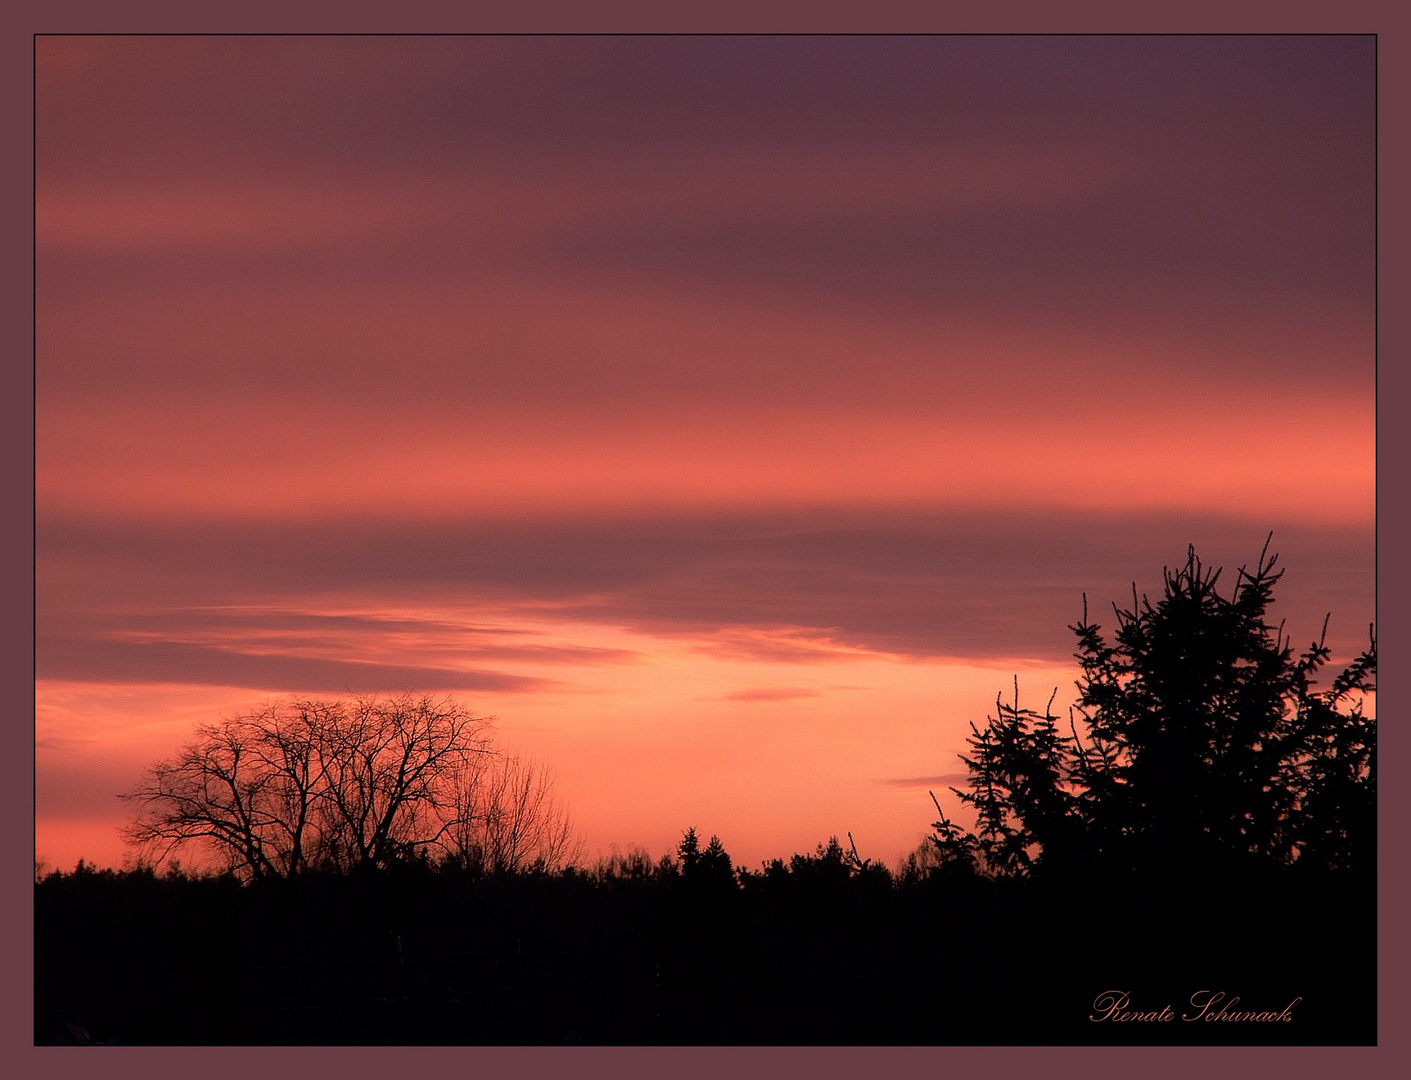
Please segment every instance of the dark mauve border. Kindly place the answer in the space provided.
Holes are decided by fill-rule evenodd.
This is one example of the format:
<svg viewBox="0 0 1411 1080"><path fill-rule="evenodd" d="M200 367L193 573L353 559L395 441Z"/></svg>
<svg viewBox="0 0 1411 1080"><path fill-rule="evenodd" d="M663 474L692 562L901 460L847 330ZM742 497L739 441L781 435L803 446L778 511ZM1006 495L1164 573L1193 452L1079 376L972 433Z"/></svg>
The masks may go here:
<svg viewBox="0 0 1411 1080"><path fill-rule="evenodd" d="M1403 464L1408 444L1399 416L1406 394L1406 218L1403 191L1407 190L1407 15L1378 0L1256 2L1241 0L1187 0L1178 10L1139 6L1128 0L1087 0L1066 4L1028 0L945 10L933 0L777 0L681 5L655 0L552 0L475 8L461 0L416 0L412 3L252 0L227 8L176 1L21 0L5 13L0 83L5 125L3 243L9 347L0 367L0 447L5 503L3 599L4 779L4 908L7 913L0 1015L4 1055L20 1076L189 1075L220 1077L331 1075L378 1080L391 1075L638 1076L805 1075L831 1080L882 1072L923 1079L959 1070L1005 1077L1081 1071L1093 1076L1243 1076L1274 1072L1281 1078L1404 1075L1409 1007L1405 925L1395 918L1408 892L1405 836L1395 825L1408 819L1406 785L1397 782L1407 757L1404 724L1384 726L1380 745L1394 781L1381 791L1379 1040L1377 1048L852 1048L112 1048L103 1061L79 1060L74 1051L32 1046L33 874L24 852L33 851L34 429L32 168L34 33L328 32L1218 32L1375 33L1379 37L1379 298L1378 439L1378 602L1394 612L1405 599L1404 539L1411 514ZM1379 702L1380 715L1392 716L1405 693L1397 659L1406 638L1397 621L1378 622L1380 645L1394 659Z"/></svg>

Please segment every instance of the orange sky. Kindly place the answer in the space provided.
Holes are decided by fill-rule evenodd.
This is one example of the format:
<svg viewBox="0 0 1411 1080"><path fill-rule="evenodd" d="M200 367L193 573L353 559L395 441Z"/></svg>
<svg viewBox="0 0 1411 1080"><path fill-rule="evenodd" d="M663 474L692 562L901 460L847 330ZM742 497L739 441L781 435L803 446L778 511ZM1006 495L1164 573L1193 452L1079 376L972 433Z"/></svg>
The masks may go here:
<svg viewBox="0 0 1411 1080"><path fill-rule="evenodd" d="M37 854L55 864L121 861L119 792L201 723L283 696L429 689L496 717L504 742L549 764L593 854L638 843L660 855L692 824L749 866L852 830L863 853L893 862L920 840L934 814L925 788L955 782L962 736L1018 674L1026 698L1072 688L1071 623L1086 592L1098 604L1147 587L1194 542L1209 563L1252 562L1270 529L1288 570L1278 611L1301 642L1333 611L1330 640L1341 658L1357 651L1374 616L1374 88L1371 38L526 39L192 38L39 39L36 120Z"/></svg>

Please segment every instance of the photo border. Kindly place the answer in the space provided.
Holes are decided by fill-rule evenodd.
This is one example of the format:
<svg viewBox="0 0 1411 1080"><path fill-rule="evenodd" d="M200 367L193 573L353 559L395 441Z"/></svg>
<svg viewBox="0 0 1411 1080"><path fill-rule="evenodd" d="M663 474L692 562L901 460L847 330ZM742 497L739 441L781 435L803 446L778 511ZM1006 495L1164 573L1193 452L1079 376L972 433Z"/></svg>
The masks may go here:
<svg viewBox="0 0 1411 1080"><path fill-rule="evenodd" d="M7 133L15 165L6 171L8 296L18 340L5 372L5 481L10 525L5 531L5 687L15 732L30 718L31 745L5 754L5 792L30 806L5 816L13 849L33 848L34 470L34 330L33 177L18 146L33 148L33 36L41 32L904 32L1353 32L1378 34L1379 194L1406 190L1405 38L1386 4L1185 4L1178 15L1108 1L1058 7L1033 2L955 14L916 0L858 5L833 2L714 5L697 12L641 2L604 4L538 3L535 8L470 10L448 0L388 6L339 3L247 4L238 9L202 9L174 0L147 0L123 5L83 3L13 8L5 18ZM801 1071L826 1079L885 1069L919 1076L969 1068L1009 1076L1080 1067L1093 1076L1237 1075L1272 1069L1291 1077L1323 1077L1336 1070L1364 1077L1395 1075L1404 1063L1407 993L1405 931L1392 917L1408 894L1404 836L1382 828L1379 851L1379 1046L1290 1048L1119 1047L569 1048L254 1048L113 1048L102 1063L69 1059L61 1049L33 1047L33 889L11 885L0 899L11 916L7 943L6 1042L22 1075L75 1076L116 1068L159 1075L192 1069L208 1076L291 1075L312 1071L371 1078L415 1070L524 1075L756 1075ZM1378 270L1378 314L1378 461L1400 463L1407 449L1398 417L1405 398L1404 327L1404 209L1389 197L1378 204ZM1404 602L1405 576L1397 554L1409 515L1404 485L1384 468L1378 472L1378 609ZM1379 812L1384 826L1407 820L1405 785L1383 785ZM1405 763L1405 733L1393 724L1378 735L1383 757L1396 773ZM1393 674L1378 700L1406 700L1393 658ZM1400 656L1403 635L1393 623L1389 637L1378 624L1380 642Z"/></svg>

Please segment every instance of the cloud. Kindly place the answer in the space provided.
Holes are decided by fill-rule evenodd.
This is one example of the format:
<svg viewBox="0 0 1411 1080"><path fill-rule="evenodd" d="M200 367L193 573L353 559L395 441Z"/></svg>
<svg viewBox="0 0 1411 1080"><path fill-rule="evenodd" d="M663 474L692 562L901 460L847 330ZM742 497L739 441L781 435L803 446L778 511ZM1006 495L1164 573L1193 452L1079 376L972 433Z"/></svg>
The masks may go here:
<svg viewBox="0 0 1411 1080"><path fill-rule="evenodd" d="M136 645L177 644L266 654L276 652L307 657L329 657L362 662L392 652L452 663L470 661L503 661L566 664L622 663L637 657L631 650L533 640L541 635L522 627L466 625L453 619L400 617L341 613L320 613L267 607L165 608L121 614L90 613L66 625L63 617L50 612L40 616L47 630L59 636L77 631L90 636L98 646L110 641Z"/></svg>
<svg viewBox="0 0 1411 1080"><path fill-rule="evenodd" d="M286 522L146 522L41 514L38 529L38 669L44 677L107 679L160 670L165 678L278 688L359 689L374 685L530 689L534 681L457 663L483 657L526 664L623 662L620 652L437 628L475 611L477 628L528 621L602 625L680 641L697 650L774 661L807 662L871 655L981 662L1066 661L1075 646L1067 626L1078 619L1085 593L1094 619L1110 627L1109 602L1127 602L1134 579L1145 592L1160 588L1160 566L1180 563L1192 541L1208 564L1234 568L1255 559L1269 523L1210 516L876 509L835 510L405 520L353 519ZM1290 571L1277 591L1276 618L1286 617L1295 640L1315 635L1326 611L1334 612L1331 642L1342 655L1357 651L1374 608L1373 530L1275 523L1275 544ZM390 623L339 615L328 626L295 610L447 612ZM265 634L279 645L319 643L323 656L250 655ZM397 664L375 663L366 646L401 634L408 648ZM232 606L277 609L269 623L255 609L232 617L178 612Z"/></svg>
<svg viewBox="0 0 1411 1080"><path fill-rule="evenodd" d="M116 683L172 683L253 688L272 691L360 693L391 689L436 691L458 689L518 693L541 690L554 685L550 680L477 669L438 668L249 651L160 640L135 642L97 635L90 637L46 637L36 656L36 678L62 681Z"/></svg>
<svg viewBox="0 0 1411 1080"><path fill-rule="evenodd" d="M36 787L35 815L40 818L70 818L103 817L120 819L127 809L119 798L120 794L132 790L142 778L143 762L125 760L82 758L45 752L37 747L35 766Z"/></svg>
<svg viewBox="0 0 1411 1080"><path fill-rule="evenodd" d="M699 653L728 658L797 663L830 663L874 657L878 652L857 644L849 645L835 639L836 629L798 626L748 626L734 625L720 628L703 635L694 636L690 647Z"/></svg>
<svg viewBox="0 0 1411 1080"><path fill-rule="evenodd" d="M876 781L881 784L905 789L920 788L928 789L939 788L948 788L952 786L963 786L968 782L969 776L967 772L953 772L931 776L887 779Z"/></svg>
<svg viewBox="0 0 1411 1080"><path fill-rule="evenodd" d="M961 36L924 38L688 38L124 38L99 51L45 38L37 54L39 163L50 170L133 171L157 161L185 171L247 170L312 160L330 172L351 159L396 162L411 173L431 165L483 160L564 164L606 151L628 160L675 155L713 155L730 146L831 146L884 147L930 139L962 144L1110 132L1118 145L1141 146L1157 133L1208 130L1227 140L1252 140L1303 128L1315 140L1337 130L1375 94L1375 43L1366 37L1296 39L990 38Z"/></svg>
<svg viewBox="0 0 1411 1080"><path fill-rule="evenodd" d="M314 380L320 401L365 389L369 369L419 390L428 382L496 401L528 393L577 395L596 372L612 394L671 401L673 390L703 392L700 357L757 393L774 378L796 388L819 361L817 385L853 393L878 356L867 341L905 325L923 359L945 340L1023 324L1074 345L1048 368L1061 374L1107 340L1136 341L1142 362L1244 373L1275 356L1283 378L1319 371L1337 338L1370 325L1375 281L1374 47L1366 41L1199 42L869 41L212 41L169 39L44 46L39 72L83 74L38 95L36 230L40 333L92 387L142 380L155 393L184 358L188 384L215 377L260 390ZM707 331L750 316L814 318L825 332L736 335L733 358ZM861 324L829 356L839 312ZM689 355L666 364L642 340Z"/></svg>
<svg viewBox="0 0 1411 1080"><path fill-rule="evenodd" d="M710 701L761 702L776 702L818 698L823 696L820 692L808 689L786 688L758 688L760 689L742 690L700 699Z"/></svg>

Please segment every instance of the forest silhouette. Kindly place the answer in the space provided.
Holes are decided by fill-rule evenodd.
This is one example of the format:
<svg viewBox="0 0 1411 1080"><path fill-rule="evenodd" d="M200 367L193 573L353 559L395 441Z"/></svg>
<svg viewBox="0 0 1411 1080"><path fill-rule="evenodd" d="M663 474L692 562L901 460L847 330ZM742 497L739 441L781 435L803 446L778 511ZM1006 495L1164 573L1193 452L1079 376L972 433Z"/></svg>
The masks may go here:
<svg viewBox="0 0 1411 1080"><path fill-rule="evenodd" d="M128 794L137 809L128 835L146 859L136 868L36 875L36 1042L168 1044L1363 1044L1376 1043L1376 723L1366 708L1375 689L1376 641L1323 685L1331 654L1322 637L1299 651L1268 613L1281 572L1266 546L1253 568L1239 568L1228 592L1191 549L1184 564L1164 572L1162 594L1114 607L1110 635L1084 611L1075 625L1078 699L1068 718L1021 706L1020 686L971 732L960 799L975 819L967 828L938 811L932 838L894 870L860 855L850 835L753 869L735 866L722 840L686 827L676 851L658 858L638 849L583 864L544 783L494 751L479 721L452 703L413 698L283 705L208 727ZM223 872L185 872L170 856L191 847L221 856Z"/></svg>

